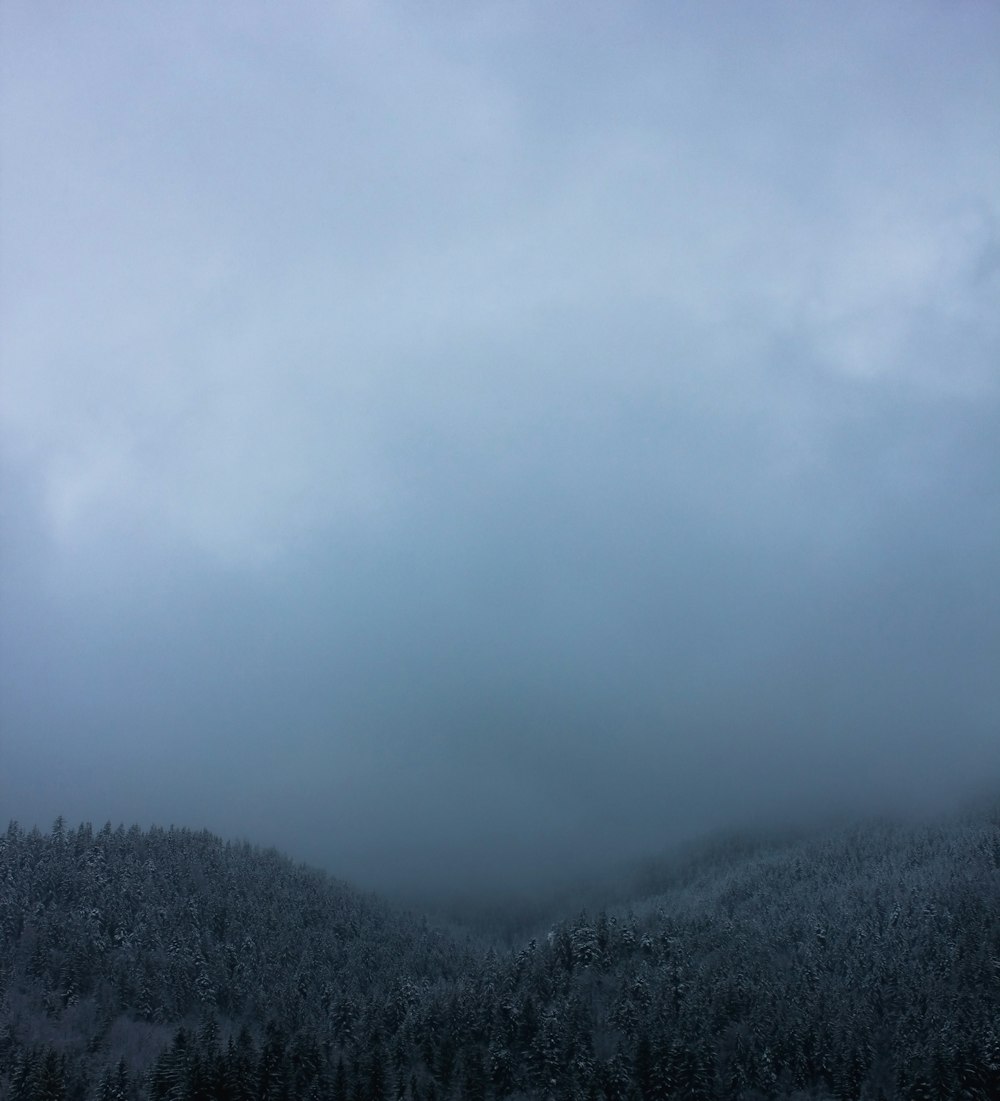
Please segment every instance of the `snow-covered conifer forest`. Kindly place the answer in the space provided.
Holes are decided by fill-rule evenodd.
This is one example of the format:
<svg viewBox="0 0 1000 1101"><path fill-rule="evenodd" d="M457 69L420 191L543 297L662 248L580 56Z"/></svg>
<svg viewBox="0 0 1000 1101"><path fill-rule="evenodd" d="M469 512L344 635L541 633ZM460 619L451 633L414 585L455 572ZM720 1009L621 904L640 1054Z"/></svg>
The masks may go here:
<svg viewBox="0 0 1000 1101"><path fill-rule="evenodd" d="M1000 807L932 825L878 823L787 840L729 838L647 867L599 909L570 910L513 948L480 930L442 927L277 854L185 829L71 828L60 820L48 835L10 825L0 844L0 1097L14 1101L201 1101L511 1099L878 1099L995 1101L1000 1095Z"/></svg>

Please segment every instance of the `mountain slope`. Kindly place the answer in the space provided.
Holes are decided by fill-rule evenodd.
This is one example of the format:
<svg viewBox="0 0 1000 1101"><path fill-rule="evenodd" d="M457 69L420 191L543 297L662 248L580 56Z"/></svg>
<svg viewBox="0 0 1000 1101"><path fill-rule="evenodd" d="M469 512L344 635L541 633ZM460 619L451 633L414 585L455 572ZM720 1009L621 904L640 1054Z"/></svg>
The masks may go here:
<svg viewBox="0 0 1000 1101"><path fill-rule="evenodd" d="M54 829L48 836L11 827L0 843L0 979L0 1097L195 1099L444 1097L687 1098L999 1098L1000 1082L1000 815L988 812L932 827L875 824L794 842L721 845L647 874L628 905L570 918L518 950L501 952L447 936L339 883L276 855L183 830Z"/></svg>

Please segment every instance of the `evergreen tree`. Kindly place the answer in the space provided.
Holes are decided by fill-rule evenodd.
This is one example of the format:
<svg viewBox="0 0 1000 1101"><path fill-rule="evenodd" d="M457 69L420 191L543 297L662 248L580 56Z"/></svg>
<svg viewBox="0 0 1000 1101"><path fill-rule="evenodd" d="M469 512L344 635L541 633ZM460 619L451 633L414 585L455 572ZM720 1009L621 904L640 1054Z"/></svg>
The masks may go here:
<svg viewBox="0 0 1000 1101"><path fill-rule="evenodd" d="M333 1080L332 1091L332 1101L349 1101L348 1079L346 1066L342 1055L338 1058Z"/></svg>

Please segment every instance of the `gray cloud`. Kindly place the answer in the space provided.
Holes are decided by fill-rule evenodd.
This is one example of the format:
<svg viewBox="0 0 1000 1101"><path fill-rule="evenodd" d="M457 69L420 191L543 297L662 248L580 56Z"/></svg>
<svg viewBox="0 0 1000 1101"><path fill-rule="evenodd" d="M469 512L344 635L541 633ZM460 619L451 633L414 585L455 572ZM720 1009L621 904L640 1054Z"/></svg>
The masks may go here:
<svg viewBox="0 0 1000 1101"><path fill-rule="evenodd" d="M995 564L1000 558L1000 124L999 19L983 5L813 6L581 8L575 20L539 4L420 9L401 3L274 12L250 5L182 6L145 13L111 3L72 13L36 4L9 8L3 55L2 337L3 591L0 797L15 816L184 821L276 843L370 883L516 876L647 849L727 822L947 799L1000 773L1000 603Z"/></svg>

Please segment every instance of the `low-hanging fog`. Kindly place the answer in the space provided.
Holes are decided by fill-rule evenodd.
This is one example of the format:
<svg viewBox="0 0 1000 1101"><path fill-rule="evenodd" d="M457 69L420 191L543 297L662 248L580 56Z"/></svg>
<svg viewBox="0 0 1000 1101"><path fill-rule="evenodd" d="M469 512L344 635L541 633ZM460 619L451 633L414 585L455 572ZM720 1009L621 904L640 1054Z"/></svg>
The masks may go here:
<svg viewBox="0 0 1000 1101"><path fill-rule="evenodd" d="M186 825L262 842L374 887L520 884L644 853L722 826L939 806L1000 781L1000 8L980 3L557 4L553 3L55 4L12 0L3 10L1 119L2 576L0 627L0 818L47 827L54 818Z"/></svg>

